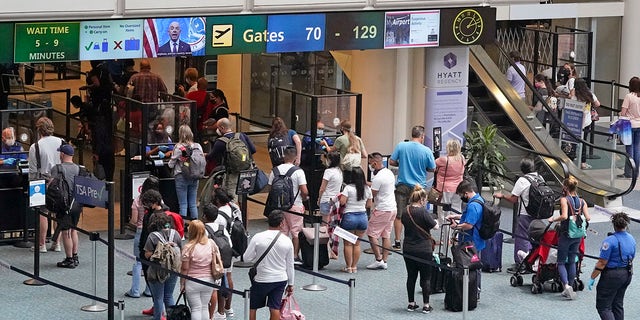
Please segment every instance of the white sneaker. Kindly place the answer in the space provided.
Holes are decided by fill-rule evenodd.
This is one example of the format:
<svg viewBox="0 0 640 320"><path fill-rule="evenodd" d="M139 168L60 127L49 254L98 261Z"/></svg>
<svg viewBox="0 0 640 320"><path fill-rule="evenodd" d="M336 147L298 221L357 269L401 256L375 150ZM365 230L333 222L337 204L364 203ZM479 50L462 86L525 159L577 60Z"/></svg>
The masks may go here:
<svg viewBox="0 0 640 320"><path fill-rule="evenodd" d="M213 318L211 319L216 320L226 320L227 318L225 314L221 314L217 312L215 312Z"/></svg>
<svg viewBox="0 0 640 320"><path fill-rule="evenodd" d="M233 308L228 308L230 309L225 309L225 313L227 318L233 318L235 314Z"/></svg>
<svg viewBox="0 0 640 320"><path fill-rule="evenodd" d="M378 269L385 270L388 268L387 263L382 260L379 261L375 260L374 262L366 266L367 269L378 270Z"/></svg>
<svg viewBox="0 0 640 320"><path fill-rule="evenodd" d="M561 295L563 295L562 296L571 300L575 300L577 296L578 295L574 292L572 287L570 286L566 286Z"/></svg>
<svg viewBox="0 0 640 320"><path fill-rule="evenodd" d="M60 243L55 242L51 244L51 246L49 250L52 251L57 252L61 252L61 247Z"/></svg>
<svg viewBox="0 0 640 320"><path fill-rule="evenodd" d="M46 253L47 251L46 245L40 245L39 248L39 252L42 253ZM34 247L31 247L31 251L34 251L35 250Z"/></svg>

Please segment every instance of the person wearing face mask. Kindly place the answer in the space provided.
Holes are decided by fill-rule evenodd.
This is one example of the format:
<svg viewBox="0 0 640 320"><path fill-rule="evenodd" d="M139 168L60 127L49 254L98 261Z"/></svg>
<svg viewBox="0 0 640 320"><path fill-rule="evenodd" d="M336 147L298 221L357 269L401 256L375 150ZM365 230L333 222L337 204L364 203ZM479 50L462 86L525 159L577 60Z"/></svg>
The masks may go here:
<svg viewBox="0 0 640 320"><path fill-rule="evenodd" d="M173 146L171 138L167 132L166 133L165 127L162 121L156 121L153 126L153 130L149 134L146 149L146 156L149 157L155 155L157 155L160 159L164 159L166 157L171 157ZM166 145L156 145L158 144L168 144Z"/></svg>
<svg viewBox="0 0 640 320"><path fill-rule="evenodd" d="M375 259L373 263L367 265L367 269L387 269L387 260L391 246L391 241L390 236L397 211L395 197L394 193L395 189L395 177L392 171L383 166L383 158L380 153L374 152L368 156L369 167L372 173L371 183L371 187L374 204L374 208L370 216L367 230L366 232L370 242ZM383 251L378 247L378 238L382 238Z"/></svg>
<svg viewBox="0 0 640 320"><path fill-rule="evenodd" d="M13 127L8 127L2 130L2 143L0 151L0 165L13 166L18 160L27 160L27 153L24 153L24 149L20 143L16 142L15 137L15 131Z"/></svg>
<svg viewBox="0 0 640 320"><path fill-rule="evenodd" d="M456 187L456 193L464 203L468 203L462 214L450 214L445 219L451 222L451 228L463 231L458 234L458 241L463 242L469 241L473 243L477 251L478 259L481 255L481 252L486 246L485 240L480 237L479 231L482 225L483 211L483 204L485 201L480 195L476 193L472 182L468 180L464 180ZM481 269L478 269L477 280L478 289L481 289ZM479 296L480 290L477 291Z"/></svg>

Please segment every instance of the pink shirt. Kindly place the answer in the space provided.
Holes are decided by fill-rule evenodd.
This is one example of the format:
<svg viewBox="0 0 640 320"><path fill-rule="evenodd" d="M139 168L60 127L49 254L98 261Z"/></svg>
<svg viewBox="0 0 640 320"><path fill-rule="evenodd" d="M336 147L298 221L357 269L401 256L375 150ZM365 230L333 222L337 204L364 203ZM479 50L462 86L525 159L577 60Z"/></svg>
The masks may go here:
<svg viewBox="0 0 640 320"><path fill-rule="evenodd" d="M464 171L464 157L460 155L461 156L451 157L443 156L436 159L436 170L438 170L437 182L436 189L443 192L455 192L458 185L463 179ZM448 166L447 163L447 157L448 159ZM445 175L445 170L446 172L446 178Z"/></svg>
<svg viewBox="0 0 640 320"><path fill-rule="evenodd" d="M205 244L196 243L194 247L188 243L182 251L182 261L184 262L189 261L189 269L187 275L196 278L206 278L212 276L211 267L212 254L211 239Z"/></svg>
<svg viewBox="0 0 640 320"><path fill-rule="evenodd" d="M640 98L637 94L633 93L628 93L625 97L622 105L622 109L620 113L621 116L625 116L629 117L631 124L632 128L640 128Z"/></svg>

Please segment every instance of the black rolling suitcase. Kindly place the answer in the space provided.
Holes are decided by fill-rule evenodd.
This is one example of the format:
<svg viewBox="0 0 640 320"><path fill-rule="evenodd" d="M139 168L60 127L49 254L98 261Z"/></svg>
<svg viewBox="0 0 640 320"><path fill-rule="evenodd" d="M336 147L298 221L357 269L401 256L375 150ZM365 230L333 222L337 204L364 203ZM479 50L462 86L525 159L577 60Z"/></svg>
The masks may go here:
<svg viewBox="0 0 640 320"><path fill-rule="evenodd" d="M447 278L445 281L446 291L444 301L446 310L457 312L462 311L462 307L463 303L462 299L463 295L463 290L462 286L463 282L463 270L457 270L446 274ZM468 310L474 310L477 306L478 291L477 282L477 271L469 271L469 277Z"/></svg>
<svg viewBox="0 0 640 320"><path fill-rule="evenodd" d="M304 231L300 231L298 236L300 245L301 257L303 263L302 267L309 270L313 269L313 259L314 249L313 240L309 239L305 236ZM329 259L327 243L321 233L319 248L319 257L318 268L319 270L323 268L329 264ZM314 228L304 228L309 229L312 233Z"/></svg>
<svg viewBox="0 0 640 320"><path fill-rule="evenodd" d="M445 283L447 278L447 274L451 274L450 270L433 266L431 272L430 284L431 294L440 293L445 292L446 287ZM438 256L440 260L440 264L448 266L452 265L452 260L447 254L449 250L449 243L448 241L450 228L448 223L440 227L440 244L438 247ZM443 229L447 229L446 236L447 237L443 237L445 233Z"/></svg>
<svg viewBox="0 0 640 320"><path fill-rule="evenodd" d="M503 238L504 236L502 232L497 232L492 238L486 241L486 246L481 252L482 271L491 273L494 272L501 272L502 266L502 258Z"/></svg>

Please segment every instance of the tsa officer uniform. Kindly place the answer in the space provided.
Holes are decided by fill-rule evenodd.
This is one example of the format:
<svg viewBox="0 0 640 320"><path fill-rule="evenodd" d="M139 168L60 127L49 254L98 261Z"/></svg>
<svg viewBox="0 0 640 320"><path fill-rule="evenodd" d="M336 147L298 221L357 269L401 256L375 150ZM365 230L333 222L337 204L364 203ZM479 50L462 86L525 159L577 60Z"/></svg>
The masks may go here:
<svg viewBox="0 0 640 320"><path fill-rule="evenodd" d="M618 231L608 237L603 241L599 258L607 261L605 268L601 271L600 280L597 285L596 307L602 317L605 310L608 315L612 311L615 316L615 320L620 318L616 313L622 313L624 294L626 289L630 283L632 278L632 261L635 256L636 241L630 234L625 231ZM609 318L607 315L602 319Z"/></svg>

